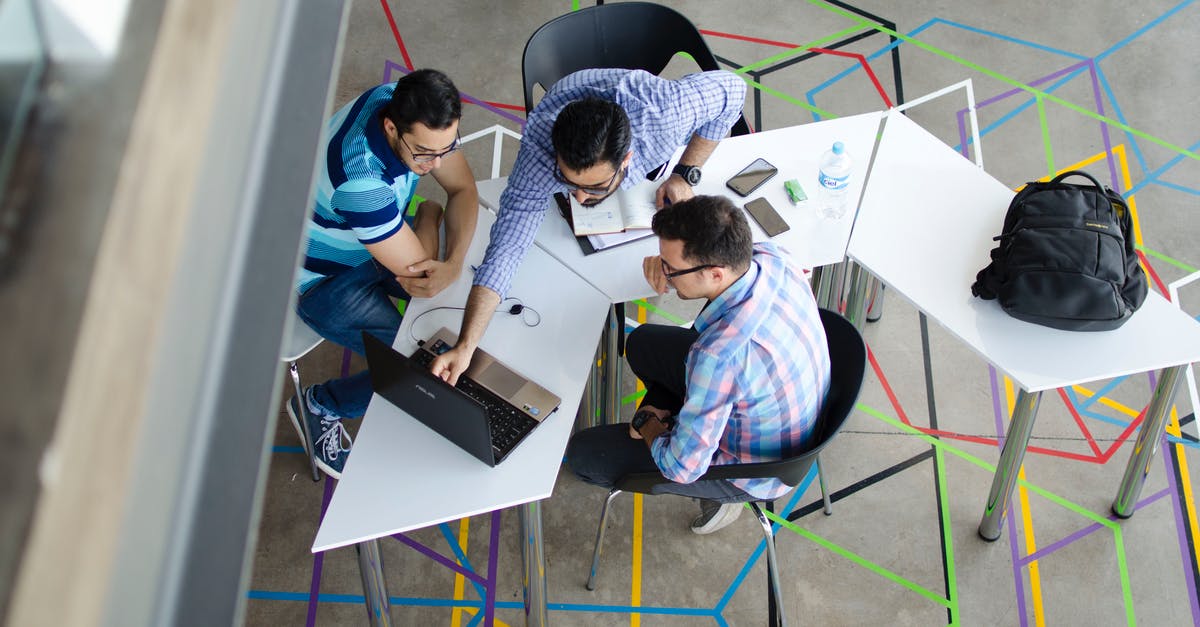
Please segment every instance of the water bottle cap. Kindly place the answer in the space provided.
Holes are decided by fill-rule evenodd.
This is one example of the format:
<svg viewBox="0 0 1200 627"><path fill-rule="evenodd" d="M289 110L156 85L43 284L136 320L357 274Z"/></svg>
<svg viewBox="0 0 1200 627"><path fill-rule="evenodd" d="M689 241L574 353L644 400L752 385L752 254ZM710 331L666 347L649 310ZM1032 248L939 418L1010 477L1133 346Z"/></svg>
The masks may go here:
<svg viewBox="0 0 1200 627"><path fill-rule="evenodd" d="M832 152L836 155L841 155L844 151L844 144L841 142L835 142L832 146Z"/></svg>

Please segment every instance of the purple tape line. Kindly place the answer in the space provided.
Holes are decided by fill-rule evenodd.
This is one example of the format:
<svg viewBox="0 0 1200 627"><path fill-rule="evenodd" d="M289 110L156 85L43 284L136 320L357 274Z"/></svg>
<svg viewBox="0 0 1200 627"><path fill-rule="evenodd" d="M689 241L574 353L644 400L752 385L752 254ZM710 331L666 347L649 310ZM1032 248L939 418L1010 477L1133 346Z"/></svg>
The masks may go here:
<svg viewBox="0 0 1200 627"><path fill-rule="evenodd" d="M323 563L324 551L315 554L307 611L306 627L314 627L316 619L316 614L320 592L320 586ZM322 521L333 493L334 480L326 476L323 492L320 518Z"/></svg>
<svg viewBox="0 0 1200 627"><path fill-rule="evenodd" d="M459 92L463 100L479 106L492 112L519 125L523 128L525 123L525 119L510 113L476 98L464 92ZM387 59L385 65L383 83L392 82L392 76L394 72L398 72L406 74L410 72L410 70Z"/></svg>

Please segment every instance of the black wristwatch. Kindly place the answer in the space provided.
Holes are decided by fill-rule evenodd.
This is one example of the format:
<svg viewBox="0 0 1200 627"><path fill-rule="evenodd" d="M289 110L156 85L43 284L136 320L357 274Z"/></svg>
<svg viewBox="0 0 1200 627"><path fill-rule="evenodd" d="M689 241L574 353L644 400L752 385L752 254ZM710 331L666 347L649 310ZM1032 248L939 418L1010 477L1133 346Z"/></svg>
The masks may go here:
<svg viewBox="0 0 1200 627"><path fill-rule="evenodd" d="M655 413L645 410L639 410L633 417L630 424L633 429L639 433L641 429L647 421L658 418ZM668 429L672 428L676 421L674 416L670 416L665 419L659 419Z"/></svg>
<svg viewBox="0 0 1200 627"><path fill-rule="evenodd" d="M640 429L644 426L647 421L656 418L656 415L652 412L643 410L635 413L631 421L631 427L640 434Z"/></svg>
<svg viewBox="0 0 1200 627"><path fill-rule="evenodd" d="M678 164L672 169L672 174L677 174L686 182L693 187L699 184L701 180L701 170L698 166L690 165Z"/></svg>

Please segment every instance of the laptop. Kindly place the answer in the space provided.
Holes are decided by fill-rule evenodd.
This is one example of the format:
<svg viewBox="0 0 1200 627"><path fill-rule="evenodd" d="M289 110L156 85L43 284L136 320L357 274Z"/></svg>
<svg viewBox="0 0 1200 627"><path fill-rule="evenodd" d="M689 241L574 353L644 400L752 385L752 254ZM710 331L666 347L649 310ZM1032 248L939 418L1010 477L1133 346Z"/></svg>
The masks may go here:
<svg viewBox="0 0 1200 627"><path fill-rule="evenodd" d="M462 449L490 466L498 465L547 417L558 408L562 399L509 368L482 349L476 349L470 366L453 387L429 372L429 365L436 356L452 348L457 339L455 333L443 328L418 347L411 357L404 356L371 334L363 333L365 350L373 391Z"/></svg>

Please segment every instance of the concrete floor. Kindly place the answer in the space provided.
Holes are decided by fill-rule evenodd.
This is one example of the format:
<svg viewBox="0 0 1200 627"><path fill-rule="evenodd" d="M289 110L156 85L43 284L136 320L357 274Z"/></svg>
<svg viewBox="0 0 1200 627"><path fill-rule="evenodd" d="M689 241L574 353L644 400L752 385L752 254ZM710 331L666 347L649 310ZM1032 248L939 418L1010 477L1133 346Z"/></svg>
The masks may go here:
<svg viewBox="0 0 1200 627"><path fill-rule="evenodd" d="M1126 427L1149 400L1149 377L1141 376L1045 394L1020 489L1000 540L989 544L976 535L1005 418L997 415L1015 391L935 324L927 331L933 383L925 384L921 320L909 304L890 296L883 319L864 331L874 358L857 410L821 460L836 503L831 518L811 509L778 537L787 612L794 622L819 625L1181 625L1198 623L1196 523L1189 463L1198 461L1190 391L1182 384L1171 437L1155 458L1137 515L1117 524L1108 509L1129 454ZM1052 7L1030 1L941 3L924 0L895 4L871 0L858 7L898 26L905 101L970 78L977 102L987 171L1011 187L1080 162L1114 187L1133 194L1142 241L1157 290L1197 271L1200 228L1192 219L1200 187L1200 163L1194 154L1200 133L1194 33L1200 30L1200 8L1189 0L1124 3L1106 0ZM695 537L686 528L695 506L686 499L620 497L611 516L598 590L583 588L603 493L563 473L543 509L551 622L560 625L763 625L766 621L766 587L760 535L749 515L714 536ZM517 131L522 101L520 63L524 42L537 26L573 7L563 0L389 4L399 41L379 0L357 0L347 30L335 107L389 75L389 64L437 67L448 73L465 93L496 106L466 106L462 134L499 124ZM355 556L349 548L315 556L308 551L333 484L313 483L281 406L246 615L251 625L357 625L366 623ZM871 27L822 2L705 1L669 2L699 25L717 55L741 67L785 53L791 44L829 45ZM883 98L854 59L822 55L763 75L761 117L748 105L750 123L771 129L813 120L804 101L837 116L887 108ZM472 625L482 598L469 582L398 542L385 540L383 547L395 625ZM498 558L498 623L523 624L516 513L502 512L499 546L488 547L491 515L412 533L410 537L454 560L453 539L477 573ZM953 146L958 141L957 111L967 102L960 91L912 110L911 117ZM898 98L885 36L876 34L841 49L866 57L889 100ZM326 344L301 361L304 378L315 383L343 368L343 350ZM491 141L466 147L477 179L491 176ZM1025 93L1001 97L1020 83L1033 84L1061 99L1038 107ZM815 486L776 502L780 509L806 508L821 497ZM666 298L654 305L674 319L691 315L690 305ZM1200 287L1181 287L1183 308L1200 314ZM499 172L507 175L517 144L508 139ZM1102 126L1096 114L1119 120L1137 132ZM656 313L633 307L630 319L660 320ZM1072 72L1042 83L1039 79L1074 66ZM944 435L935 441L921 434L932 427Z"/></svg>

